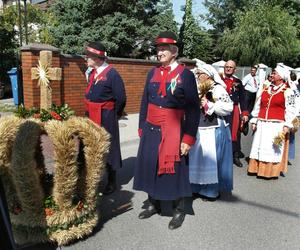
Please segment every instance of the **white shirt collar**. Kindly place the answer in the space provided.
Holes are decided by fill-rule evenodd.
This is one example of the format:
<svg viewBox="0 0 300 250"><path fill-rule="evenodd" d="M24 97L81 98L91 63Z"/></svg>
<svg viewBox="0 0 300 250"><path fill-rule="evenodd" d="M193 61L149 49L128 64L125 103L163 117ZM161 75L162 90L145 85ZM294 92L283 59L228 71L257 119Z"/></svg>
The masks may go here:
<svg viewBox="0 0 300 250"><path fill-rule="evenodd" d="M169 65L171 67L171 71L173 71L178 65L178 63L179 62L175 61L173 63Z"/></svg>
<svg viewBox="0 0 300 250"><path fill-rule="evenodd" d="M102 73L103 70L107 67L108 67L108 63L104 62L101 66L96 69L96 73L95 77Z"/></svg>

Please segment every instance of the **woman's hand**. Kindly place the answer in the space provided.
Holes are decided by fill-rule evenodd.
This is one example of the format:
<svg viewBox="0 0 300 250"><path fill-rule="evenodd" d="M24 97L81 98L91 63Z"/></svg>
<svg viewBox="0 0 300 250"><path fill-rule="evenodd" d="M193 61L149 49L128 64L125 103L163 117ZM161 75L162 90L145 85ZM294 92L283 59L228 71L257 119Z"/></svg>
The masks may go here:
<svg viewBox="0 0 300 250"><path fill-rule="evenodd" d="M257 125L254 123L252 123L251 126L252 131L255 132L257 128Z"/></svg>

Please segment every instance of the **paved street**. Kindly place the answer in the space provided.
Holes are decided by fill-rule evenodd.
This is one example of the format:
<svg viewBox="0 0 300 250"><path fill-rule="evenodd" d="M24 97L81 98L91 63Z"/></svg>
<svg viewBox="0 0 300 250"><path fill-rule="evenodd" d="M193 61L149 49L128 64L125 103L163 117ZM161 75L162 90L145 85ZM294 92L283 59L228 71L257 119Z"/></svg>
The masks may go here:
<svg viewBox="0 0 300 250"><path fill-rule="evenodd" d="M70 246L58 248L74 250L91 249L214 249L226 249L230 250L239 249L300 249L300 196L299 187L300 174L299 155L297 156L285 177L281 177L277 180L266 181L255 177L246 175L246 168L240 168L234 167L234 190L232 196L222 195L220 200L213 202L204 202L199 199L193 201L189 198L186 209L188 214L182 227L174 231L168 230L168 223L171 218L169 204L164 204L163 216L156 215L146 220L141 220L137 218L143 204L147 197L145 193L132 191L134 162L137 150L137 143L125 143L122 148L124 168L118 173L118 180L121 185L119 191L112 195L103 197L101 203L102 218L93 235L81 241L76 242ZM250 150L251 136L243 139L243 151L247 156ZM56 249L54 246L44 245L29 249ZM299 152L299 134L297 140L296 152Z"/></svg>
<svg viewBox="0 0 300 250"><path fill-rule="evenodd" d="M234 188L232 196L222 195L220 200L213 202L204 202L199 199L187 199L186 210L188 214L182 227L174 231L168 230L168 224L171 218L170 204L164 203L163 216L156 215L146 220L139 220L138 215L144 202L147 198L146 193L132 191L134 163L138 145L137 128L138 115L136 114L120 121L120 133L124 168L118 172L119 190L111 196L102 196L101 205L101 220L93 235L87 238L64 247L57 247L47 244L27 247L22 249L68 249L72 250L113 249L222 249L230 250L239 249L248 250L252 249L292 249L300 249L300 160L299 153L285 177L281 177L277 180L266 181L246 174L246 167L242 168L234 167ZM251 143L250 134L247 138L242 138L244 155L249 155ZM48 142L45 159L51 166L51 146ZM296 138L296 152L299 152L300 141L297 133ZM247 163L243 160L244 166Z"/></svg>

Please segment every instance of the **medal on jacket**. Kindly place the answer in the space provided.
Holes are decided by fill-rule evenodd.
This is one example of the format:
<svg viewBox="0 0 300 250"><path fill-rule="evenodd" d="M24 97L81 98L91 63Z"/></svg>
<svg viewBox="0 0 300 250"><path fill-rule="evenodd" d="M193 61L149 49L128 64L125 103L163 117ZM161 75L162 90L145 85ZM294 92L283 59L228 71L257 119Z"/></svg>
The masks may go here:
<svg viewBox="0 0 300 250"><path fill-rule="evenodd" d="M174 90L175 90L177 84L177 80L179 76L179 74L177 74L177 76L175 78L171 79L170 85L169 85L168 89L171 89L172 96L174 94Z"/></svg>

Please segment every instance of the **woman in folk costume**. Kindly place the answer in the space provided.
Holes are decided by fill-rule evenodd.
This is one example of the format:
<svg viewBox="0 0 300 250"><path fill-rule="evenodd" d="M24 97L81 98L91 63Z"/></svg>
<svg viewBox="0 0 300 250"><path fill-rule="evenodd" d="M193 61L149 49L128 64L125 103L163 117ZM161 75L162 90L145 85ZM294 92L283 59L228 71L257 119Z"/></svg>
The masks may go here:
<svg viewBox="0 0 300 250"><path fill-rule="evenodd" d="M278 177L281 172L287 172L288 139L287 141L289 131L293 128L293 121L296 116L295 99L294 91L290 87L288 83L289 72L284 65L277 65L272 74L272 83L268 86L264 87L258 97L254 109L251 114L253 118L250 121L252 125L252 130L255 131L250 154L250 159L248 169L248 173L267 178ZM280 136L284 140L280 144Z"/></svg>
<svg viewBox="0 0 300 250"><path fill-rule="evenodd" d="M138 190L145 191L148 195L149 206L139 214L139 219L146 219L161 211L160 201L172 201L173 205L173 217L169 224L169 229L174 229L181 226L185 218L184 197L192 196L192 193L189 181L188 154L190 147L195 143L200 112L198 95L196 82L193 73L182 65L177 63L176 58L178 53L177 38L173 32L167 31L160 33L156 41L157 49L157 57L161 65L151 69L147 76L144 91L142 98L139 119L139 135L141 136L136 164L133 189Z"/></svg>
<svg viewBox="0 0 300 250"><path fill-rule="evenodd" d="M189 172L192 191L204 199L212 201L218 198L220 191L224 191L231 192L233 185L233 172L232 143L229 125L225 120L224 116L230 115L233 109L233 104L226 90L226 86L216 70L210 65L206 64L200 66L196 69L196 73L198 80L198 85L201 101L201 113L196 142L190 151L189 158Z"/></svg>
<svg viewBox="0 0 300 250"><path fill-rule="evenodd" d="M86 115L93 121L107 130L111 136L111 142L109 154L108 153L106 167L108 175L108 182L103 192L105 194L110 194L114 192L116 188L116 170L122 166L121 152L120 148L119 129L118 118L122 115L126 102L126 96L124 84L122 79L118 72L110 65L106 61L106 51L104 45L99 42L91 42L86 48L87 65L92 69L88 75L88 85L86 89L85 97Z"/></svg>

